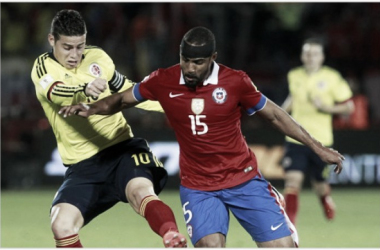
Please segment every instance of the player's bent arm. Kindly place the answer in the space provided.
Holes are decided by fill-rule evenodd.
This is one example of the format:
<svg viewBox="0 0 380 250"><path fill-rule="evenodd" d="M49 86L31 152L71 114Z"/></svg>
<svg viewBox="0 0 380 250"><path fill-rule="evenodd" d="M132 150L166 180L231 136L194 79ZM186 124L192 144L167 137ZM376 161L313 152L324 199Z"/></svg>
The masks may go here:
<svg viewBox="0 0 380 250"><path fill-rule="evenodd" d="M314 104L320 111L331 114L347 115L351 114L354 110L355 108L354 103L352 100L348 100L348 101L341 103L336 104L331 106L326 106L322 104L322 103L318 101L314 101Z"/></svg>
<svg viewBox="0 0 380 250"><path fill-rule="evenodd" d="M135 85L135 83L127 78L127 77L123 75L115 70L114 76L112 78L109 82L110 87L113 94L118 92L122 92L127 90ZM148 100L147 101L139 103L134 107L141 109L149 111L164 112L162 107L158 101L154 101Z"/></svg>
<svg viewBox="0 0 380 250"><path fill-rule="evenodd" d="M336 164L335 172L340 173L342 169L342 161L344 158L340 153L336 151L323 146L320 142L315 139L299 124L289 115L282 109L270 100L268 99L266 104L264 108L256 113L266 120L272 124L273 126L284 134L300 142L309 147L325 162L331 164Z"/></svg>

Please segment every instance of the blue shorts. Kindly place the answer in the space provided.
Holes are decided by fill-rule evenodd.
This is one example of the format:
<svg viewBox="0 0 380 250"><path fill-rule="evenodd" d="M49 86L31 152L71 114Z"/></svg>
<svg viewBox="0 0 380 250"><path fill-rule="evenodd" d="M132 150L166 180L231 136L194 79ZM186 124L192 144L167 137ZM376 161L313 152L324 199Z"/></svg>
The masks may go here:
<svg viewBox="0 0 380 250"><path fill-rule="evenodd" d="M329 169L327 164L320 159L318 155L313 152L310 148L304 145L286 142L285 147L285 154L282 163L285 172L292 170L297 170L302 172L306 175L310 170L310 177L315 180L319 182L325 181L328 177L329 173Z"/></svg>
<svg viewBox="0 0 380 250"><path fill-rule="evenodd" d="M57 193L53 201L52 206L61 203L68 203L77 207L80 211L84 219L84 226L94 218L119 202L128 202L126 198L125 189L128 182L135 177L144 177L151 180L156 194L160 193L167 181L167 173L160 162L153 155L146 141L140 138L133 138L129 140L124 141L105 149L93 156L76 164L69 166L65 174L64 181Z"/></svg>
<svg viewBox="0 0 380 250"><path fill-rule="evenodd" d="M251 236L254 241L259 242L265 242L292 235L287 223L283 212L274 195L270 184L263 178L257 176L251 180L235 187L216 191L203 191L191 189L181 186L180 189L180 195L188 233L191 240L194 245L202 238L208 235L216 233L220 233L226 236L229 228L229 210L234 215L242 226Z"/></svg>

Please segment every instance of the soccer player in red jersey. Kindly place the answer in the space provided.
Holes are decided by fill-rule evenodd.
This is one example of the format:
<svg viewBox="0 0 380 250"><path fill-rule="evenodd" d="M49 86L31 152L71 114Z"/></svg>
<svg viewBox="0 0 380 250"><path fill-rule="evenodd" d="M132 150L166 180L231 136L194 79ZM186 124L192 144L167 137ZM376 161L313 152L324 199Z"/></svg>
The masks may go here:
<svg viewBox="0 0 380 250"><path fill-rule="evenodd" d="M242 107L250 115L257 114L285 134L298 140L311 148L324 161L336 165L335 172L340 173L344 157L336 151L325 147L313 138L295 121L284 111L267 98L259 91L246 73L226 67L215 62L217 55L214 34L205 27L196 27L185 33L180 46L180 63L166 69L160 69L152 73L141 82L128 90L94 103L62 107L60 111L64 117L75 115L86 117L96 114L110 114L135 105L148 99L160 102L175 132L180 148L180 176L181 180L180 195L188 233L195 247L225 247L229 221L229 210L233 214L259 247L295 247L297 243L297 236L294 228L287 218L278 195L271 186L263 177L259 171L254 153L249 148L241 132L240 120Z"/></svg>
<svg viewBox="0 0 380 250"><path fill-rule="evenodd" d="M60 106L85 101L92 102L128 88L133 85L130 80L116 71L112 60L102 49L92 46L86 46L86 39L87 31L85 23L80 13L74 10L61 10L54 17L51 26L51 31L48 37L49 42L53 49L50 53L45 53L37 58L32 70L32 78L36 91L36 95L42 106L55 134L60 155L64 164L67 168L63 182L52 202L51 215L51 227L57 247L83 247L79 238L79 231L93 219L119 202L129 203L135 211L146 219L152 230L162 237L165 247L186 247L186 238L179 233L174 215L170 207L161 201L157 196L163 188L167 179L167 172L152 153L145 139L134 137L130 127L121 112L107 117L103 116L95 116L88 120L82 119L63 119L58 113ZM161 106L156 102L150 102L140 108L159 111Z"/></svg>

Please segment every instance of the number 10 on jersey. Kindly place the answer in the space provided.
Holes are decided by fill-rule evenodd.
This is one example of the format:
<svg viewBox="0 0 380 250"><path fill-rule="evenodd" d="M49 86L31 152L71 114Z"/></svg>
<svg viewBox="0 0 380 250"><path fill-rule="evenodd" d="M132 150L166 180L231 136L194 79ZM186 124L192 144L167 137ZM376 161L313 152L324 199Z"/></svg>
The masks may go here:
<svg viewBox="0 0 380 250"><path fill-rule="evenodd" d="M191 124L191 128L193 135L200 135L205 134L208 132L208 128L207 124L201 121L201 119L205 119L206 117L206 115L189 115L188 117L190 118Z"/></svg>

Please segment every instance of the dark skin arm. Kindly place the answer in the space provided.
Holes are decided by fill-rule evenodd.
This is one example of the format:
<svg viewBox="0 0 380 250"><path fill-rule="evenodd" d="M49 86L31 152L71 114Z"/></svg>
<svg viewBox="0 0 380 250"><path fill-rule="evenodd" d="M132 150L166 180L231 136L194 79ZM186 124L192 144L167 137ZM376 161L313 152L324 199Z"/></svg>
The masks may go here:
<svg viewBox="0 0 380 250"><path fill-rule="evenodd" d="M260 111L256 113L268 122L282 133L302 143L310 148L326 163L336 165L334 171L338 174L343 170L342 162L344 158L338 151L323 146L320 142L316 140L286 112L274 103L268 99L266 106ZM62 107L59 113L64 115L64 117L72 115L78 115L83 117L87 117L94 114L103 115L108 115L116 113L123 109L132 107L138 104L132 93L132 88L131 88L123 92L112 95L92 104L81 104Z"/></svg>
<svg viewBox="0 0 380 250"><path fill-rule="evenodd" d="M140 102L136 101L132 93L132 88L129 88L128 90L118 93L112 95L98 101L92 104L85 104L83 103L75 105L69 106L65 106L60 109L59 114L61 114L65 117L73 115L78 115L84 117L88 117L95 114L102 115L109 115L114 114L124 109L128 108L133 107Z"/></svg>
<svg viewBox="0 0 380 250"><path fill-rule="evenodd" d="M289 115L282 109L274 103L268 99L266 106L260 111L256 113L267 121L277 129L284 134L302 143L312 149L325 163L337 165L334 169L335 173L339 174L343 168L342 163L344 157L337 151L333 149L323 146L320 142L315 139L299 124Z"/></svg>

